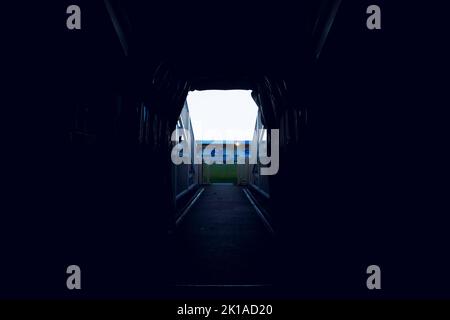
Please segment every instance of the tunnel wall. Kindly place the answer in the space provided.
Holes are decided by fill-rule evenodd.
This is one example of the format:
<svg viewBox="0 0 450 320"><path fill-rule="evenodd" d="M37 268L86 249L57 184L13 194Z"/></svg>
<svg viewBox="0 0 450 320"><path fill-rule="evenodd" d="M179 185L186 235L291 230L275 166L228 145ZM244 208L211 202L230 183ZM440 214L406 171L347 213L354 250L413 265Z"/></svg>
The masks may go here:
<svg viewBox="0 0 450 320"><path fill-rule="evenodd" d="M64 14L70 2L63 1L43 7L49 19L41 23L41 33L33 43L33 47L24 49L23 64L15 72L24 72L22 84L16 93L22 107L11 119L11 145L8 162L10 170L4 180L10 187L11 194L2 210L2 225L9 226L1 236L8 245L5 249L1 272L7 276L0 291L0 297L40 298L115 297L151 296L164 294L161 285L167 285L168 225L173 222L174 206L171 199L169 132L175 122L162 111L167 103L158 90L146 95L139 91L140 75L124 52L102 1L81 1L84 28L79 32L68 32L64 22ZM87 285L78 296L65 288L66 268L73 264L79 265Z"/></svg>
<svg viewBox="0 0 450 320"><path fill-rule="evenodd" d="M184 139L189 139L191 164L184 164L176 165L172 163L172 185L174 192L177 211L182 210L196 192L202 182L202 177L203 173L202 164L194 164L194 158L197 147L189 113L187 102L185 102L178 121L177 122L176 129L180 132L180 130L185 130L188 132L188 136L184 136ZM172 142L173 147L178 142ZM177 212L177 217L180 212Z"/></svg>
<svg viewBox="0 0 450 320"><path fill-rule="evenodd" d="M256 192L260 193L264 197L269 198L270 196L269 180L269 176L263 175L260 174L261 166L258 156L258 162L255 164L250 164L246 167L248 167L248 178L249 184L254 190ZM255 126L255 131L253 141L258 141L258 145L262 140L262 132L257 130L261 130L265 129L261 119L261 112L259 108L258 111ZM259 148L256 148L258 154L259 152ZM259 131L259 136L257 135Z"/></svg>
<svg viewBox="0 0 450 320"><path fill-rule="evenodd" d="M402 47L416 42L406 26L399 26L394 17L402 16L402 10L394 5L384 3L385 23L390 32L371 32L364 28L364 21L358 18L371 3L367 1L355 4L343 1L320 57L312 65L310 82L302 82L286 78L287 90L279 98L276 93L271 95L280 113L278 120L282 144L279 174L271 179L271 195L276 205L275 224L279 231L281 254L280 261L287 274L279 281L292 284L289 291L294 295L306 297L363 297L367 298L388 297L423 297L425 292L434 297L445 296L449 281L441 277L450 266L443 255L445 243L439 239L445 234L446 219L440 208L444 203L436 198L442 185L431 181L436 173L430 166L429 157L437 152L436 143L444 137L433 128L444 128L436 116L440 103L435 101L437 91L417 81L417 77L429 79L428 71L417 66L416 53L425 51L416 46ZM390 286L379 295L366 289L364 279L366 267L373 264L380 265ZM424 174L422 170L431 170L435 174ZM299 99L289 96L293 91ZM439 156L433 162L440 163Z"/></svg>

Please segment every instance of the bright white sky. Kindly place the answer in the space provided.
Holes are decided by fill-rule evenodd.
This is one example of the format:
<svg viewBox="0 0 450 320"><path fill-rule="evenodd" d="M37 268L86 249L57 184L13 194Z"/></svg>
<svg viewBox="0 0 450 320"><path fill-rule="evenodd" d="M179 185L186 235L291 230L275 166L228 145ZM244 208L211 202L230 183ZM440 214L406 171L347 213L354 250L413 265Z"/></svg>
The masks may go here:
<svg viewBox="0 0 450 320"><path fill-rule="evenodd" d="M189 92L187 99L195 140L252 140L256 121L258 107L251 96L251 90L208 90L204 91L193 91Z"/></svg>

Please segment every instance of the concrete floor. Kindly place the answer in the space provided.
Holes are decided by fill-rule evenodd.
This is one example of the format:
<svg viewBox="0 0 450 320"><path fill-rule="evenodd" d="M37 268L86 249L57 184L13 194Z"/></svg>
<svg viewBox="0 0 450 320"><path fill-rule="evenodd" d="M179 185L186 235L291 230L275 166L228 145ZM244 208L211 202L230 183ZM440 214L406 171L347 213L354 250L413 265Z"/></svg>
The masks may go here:
<svg viewBox="0 0 450 320"><path fill-rule="evenodd" d="M178 226L175 237L176 254L175 261L176 285L209 285L225 286L244 285L249 286L270 284L271 280L270 262L272 262L273 246L272 236L267 230L243 191L241 187L229 184L213 184L206 187L203 193Z"/></svg>

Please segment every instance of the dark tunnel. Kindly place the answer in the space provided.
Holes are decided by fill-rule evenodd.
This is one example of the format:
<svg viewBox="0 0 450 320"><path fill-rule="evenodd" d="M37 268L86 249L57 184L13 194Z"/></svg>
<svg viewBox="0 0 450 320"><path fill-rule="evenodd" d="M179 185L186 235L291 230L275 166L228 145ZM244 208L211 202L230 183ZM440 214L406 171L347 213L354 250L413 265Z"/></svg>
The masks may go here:
<svg viewBox="0 0 450 320"><path fill-rule="evenodd" d="M443 143L445 124L430 89L415 80L417 76L426 78L430 69L417 67L416 60L422 49L401 47L410 44L402 26L393 17L405 8L385 2L384 24L393 31L367 32L364 13L370 1L321 0L290 3L228 2L219 4L108 0L79 2L83 10L83 28L78 32L67 32L62 13L70 3L62 0L48 9L55 18L46 20L39 32L47 33L22 50L18 79L22 89L11 93L25 106L12 110L14 120L6 127L12 137L5 150L6 183L3 242L0 297L51 298L167 298L182 297L309 298L377 298L379 293L369 292L365 285L366 267L375 263L383 268L383 297L448 297L450 282L447 252L448 226L442 190L438 146ZM171 160L171 137L190 90L250 90L259 110L261 124L267 129L279 129L280 163L278 174L252 180L245 186L204 185L200 179L191 181L181 195ZM66 291L64 276L67 265L78 264L83 271L83 291ZM206 220L224 225L201 234L191 231ZM231 234L240 251L222 243L225 234ZM259 210L273 232L269 232L252 205ZM229 212L233 222L223 222L222 212ZM184 227L176 224L184 212Z"/></svg>

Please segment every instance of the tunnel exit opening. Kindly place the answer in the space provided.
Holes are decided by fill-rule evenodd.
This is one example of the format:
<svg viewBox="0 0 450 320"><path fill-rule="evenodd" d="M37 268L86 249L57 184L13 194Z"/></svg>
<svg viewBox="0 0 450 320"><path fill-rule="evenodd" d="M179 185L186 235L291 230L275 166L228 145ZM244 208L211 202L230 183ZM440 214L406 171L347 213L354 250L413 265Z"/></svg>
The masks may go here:
<svg viewBox="0 0 450 320"><path fill-rule="evenodd" d="M245 160L248 156L250 151L248 146L253 137L258 110L257 106L251 96L251 90L206 90L202 91L190 91L187 97L187 103L190 113L196 145L196 155L205 159L202 168L202 184L221 183L246 184L248 180L245 164Z"/></svg>
<svg viewBox="0 0 450 320"><path fill-rule="evenodd" d="M175 264L177 269L176 284L183 286L228 286L267 285L271 282L270 259L273 244L271 232L267 230L266 222L252 199L249 190L253 186L268 195L268 177L259 176L259 164L252 164L250 160L252 140L267 140L267 136L262 131L261 116L259 108L253 99L251 90L204 90L189 92L179 117L172 140L174 145L190 142L191 148L172 149L172 155L180 159L188 155L195 161L182 162L173 166L173 184L177 201L182 202L182 195L191 193L190 200L177 219L175 237L176 241Z"/></svg>

